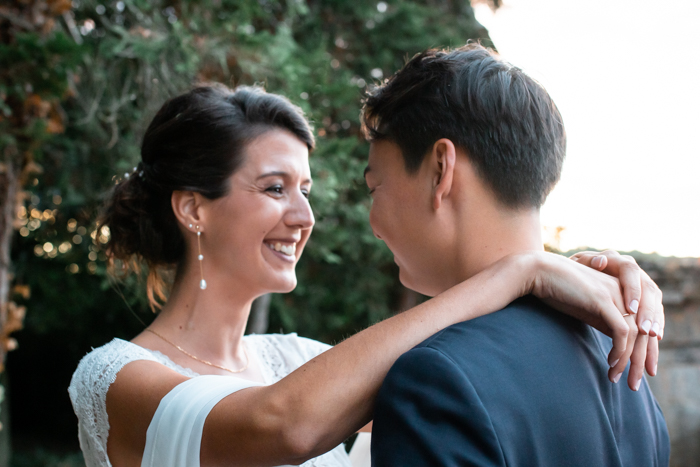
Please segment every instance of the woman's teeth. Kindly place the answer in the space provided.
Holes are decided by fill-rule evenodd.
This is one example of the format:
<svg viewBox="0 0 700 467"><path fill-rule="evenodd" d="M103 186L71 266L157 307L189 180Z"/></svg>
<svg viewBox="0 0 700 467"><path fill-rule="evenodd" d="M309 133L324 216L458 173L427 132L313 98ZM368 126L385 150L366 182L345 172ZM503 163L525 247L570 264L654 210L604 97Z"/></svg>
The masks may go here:
<svg viewBox="0 0 700 467"><path fill-rule="evenodd" d="M271 243L265 243L269 248L275 251L279 252L288 256L294 256L296 249L296 243L290 244L288 245L277 242L273 244Z"/></svg>

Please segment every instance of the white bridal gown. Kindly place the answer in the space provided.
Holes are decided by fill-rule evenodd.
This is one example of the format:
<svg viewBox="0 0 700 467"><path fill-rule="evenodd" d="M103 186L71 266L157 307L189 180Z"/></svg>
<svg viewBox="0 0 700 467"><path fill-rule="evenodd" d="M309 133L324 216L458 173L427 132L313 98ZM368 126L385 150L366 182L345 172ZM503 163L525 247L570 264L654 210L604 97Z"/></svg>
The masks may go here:
<svg viewBox="0 0 700 467"><path fill-rule="evenodd" d="M87 467L112 467L107 455L107 443L109 424L106 409L106 395L110 384L114 382L118 373L127 363L137 360L148 360L160 363L171 369L191 378L177 386L163 398L149 426L142 466L199 467L199 451L203 424L208 413L223 397L238 390L260 384L231 376L200 375L176 364L163 354L117 338L109 343L90 352L82 359L73 375L68 391L79 422L79 440ZM275 383L306 362L328 349L328 345L292 334L244 335L244 341L249 352L254 352L261 365L265 384ZM303 463L302 467L369 467L369 436L362 434L351 454L353 464L341 445L322 455Z"/></svg>

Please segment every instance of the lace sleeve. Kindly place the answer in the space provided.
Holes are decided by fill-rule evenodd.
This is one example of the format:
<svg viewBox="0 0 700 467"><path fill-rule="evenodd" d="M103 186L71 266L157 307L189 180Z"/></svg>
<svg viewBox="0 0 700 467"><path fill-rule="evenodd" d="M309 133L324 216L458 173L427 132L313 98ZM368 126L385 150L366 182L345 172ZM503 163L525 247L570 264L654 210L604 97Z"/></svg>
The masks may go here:
<svg viewBox="0 0 700 467"><path fill-rule="evenodd" d="M302 337L295 336L297 339L305 359L305 361L309 361L322 353L332 348L332 346L319 341L314 340Z"/></svg>
<svg viewBox="0 0 700 467"><path fill-rule="evenodd" d="M107 454L107 442L109 427L106 405L106 396L110 385L115 381L117 374L127 363L137 360L148 360L157 361L155 357L145 350L134 344L119 339L115 339L109 343L90 352L82 359L72 377L68 391L73 407L78 419L78 432L81 449L83 453L87 467L111 467Z"/></svg>
<svg viewBox="0 0 700 467"><path fill-rule="evenodd" d="M254 344L259 350L265 372L271 376L265 380L269 384L275 383L305 363L332 347L323 343L309 339L300 337L295 333L288 334L278 334L250 335L246 336L250 344Z"/></svg>

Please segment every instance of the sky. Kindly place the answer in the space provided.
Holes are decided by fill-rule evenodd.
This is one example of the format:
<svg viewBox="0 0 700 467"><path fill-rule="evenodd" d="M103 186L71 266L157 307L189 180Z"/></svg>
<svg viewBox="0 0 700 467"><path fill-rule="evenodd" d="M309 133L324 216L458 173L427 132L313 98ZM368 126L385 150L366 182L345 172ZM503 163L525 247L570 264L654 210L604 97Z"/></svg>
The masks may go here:
<svg viewBox="0 0 700 467"><path fill-rule="evenodd" d="M502 57L520 68L545 86L562 113L568 137L567 154L561 180L542 208L542 222L545 227L545 241L558 226L564 227L558 246L563 250L585 246L677 256L700 257L700 62L700 2L693 0L669 2L645 0L504 0L504 5L494 13L484 4L475 5L477 18L488 30Z"/></svg>

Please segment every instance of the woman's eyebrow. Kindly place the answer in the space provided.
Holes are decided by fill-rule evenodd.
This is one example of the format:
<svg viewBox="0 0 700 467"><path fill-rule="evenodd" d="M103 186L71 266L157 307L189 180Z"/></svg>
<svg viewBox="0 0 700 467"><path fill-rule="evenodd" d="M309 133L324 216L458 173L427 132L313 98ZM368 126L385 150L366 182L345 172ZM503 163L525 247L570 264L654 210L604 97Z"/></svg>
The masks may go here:
<svg viewBox="0 0 700 467"><path fill-rule="evenodd" d="M286 172L282 171L271 171L273 172L268 172L263 174L259 176L256 180L258 180L269 177L275 176L279 176L285 178L289 178L290 174ZM305 180L301 183L313 183L311 179L310 178Z"/></svg>
<svg viewBox="0 0 700 467"><path fill-rule="evenodd" d="M286 172L280 171L271 171L273 172L268 172L263 174L259 176L256 180L259 180L263 178L274 176L288 177L290 175Z"/></svg>

